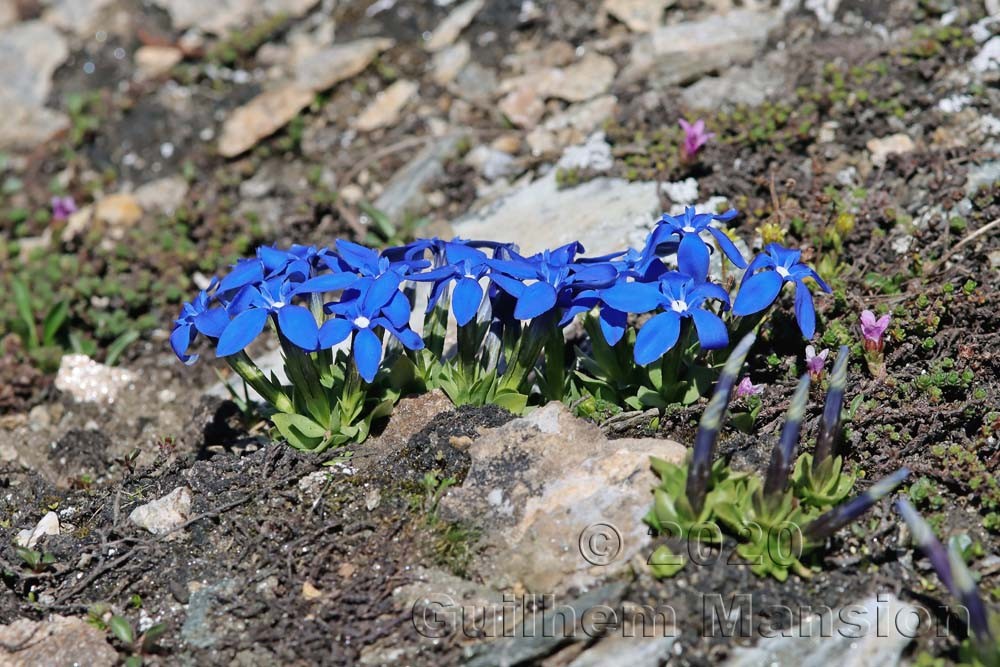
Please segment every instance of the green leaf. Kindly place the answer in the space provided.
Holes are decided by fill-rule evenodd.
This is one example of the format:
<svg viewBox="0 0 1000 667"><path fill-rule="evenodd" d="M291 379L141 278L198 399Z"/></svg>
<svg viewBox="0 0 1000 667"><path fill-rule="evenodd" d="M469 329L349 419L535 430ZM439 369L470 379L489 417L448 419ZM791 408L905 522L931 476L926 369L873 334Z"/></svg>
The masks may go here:
<svg viewBox="0 0 1000 667"><path fill-rule="evenodd" d="M499 406L504 408L516 415L522 414L526 407L528 396L526 395L514 392L502 392L495 396L493 402Z"/></svg>
<svg viewBox="0 0 1000 667"><path fill-rule="evenodd" d="M302 415L286 413L277 413L271 416L271 420L280 433L285 437L289 444L297 449L306 450L313 450L321 444L326 435L326 430L310 418Z"/></svg>
<svg viewBox="0 0 1000 667"><path fill-rule="evenodd" d="M105 364L111 366L115 365L126 348L140 338L140 333L136 330L130 329L119 336L109 345L105 360Z"/></svg>
<svg viewBox="0 0 1000 667"><path fill-rule="evenodd" d="M44 346L51 346L55 344L55 339L59 331L65 323L70 309L67 301L61 301L50 309L43 323L43 334L42 341Z"/></svg>
<svg viewBox="0 0 1000 667"><path fill-rule="evenodd" d="M128 620L121 616L115 615L110 619L109 628L114 636L124 643L131 645L135 640L133 628Z"/></svg>
<svg viewBox="0 0 1000 667"><path fill-rule="evenodd" d="M660 545L652 554L648 562L651 572L655 578L671 578L686 566L686 559L683 555L675 554L665 545Z"/></svg>
<svg viewBox="0 0 1000 667"><path fill-rule="evenodd" d="M143 663L143 657L139 655L132 655L125 659L124 663L125 667L142 667Z"/></svg>
<svg viewBox="0 0 1000 667"><path fill-rule="evenodd" d="M16 277L11 280L14 303L21 321L26 328L27 339L26 343L29 350L33 350L39 346L39 342L33 312L31 299L28 291L24 284Z"/></svg>

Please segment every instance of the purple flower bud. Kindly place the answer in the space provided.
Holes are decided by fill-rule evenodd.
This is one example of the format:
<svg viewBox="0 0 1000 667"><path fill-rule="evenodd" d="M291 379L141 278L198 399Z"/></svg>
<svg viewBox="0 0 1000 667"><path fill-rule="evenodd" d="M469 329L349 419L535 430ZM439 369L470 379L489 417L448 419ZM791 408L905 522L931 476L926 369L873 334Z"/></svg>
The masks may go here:
<svg viewBox="0 0 1000 667"><path fill-rule="evenodd" d="M51 200L52 215L55 220L60 221L65 220L78 210L74 199L70 196L64 197L53 197Z"/></svg>
<svg viewBox="0 0 1000 667"><path fill-rule="evenodd" d="M703 119L698 119L693 125L684 119L680 119L679 123L684 132L684 142L682 148L682 157L686 160L692 159L701 147L705 145L709 139L713 138L716 134L705 131L705 123Z"/></svg>
<svg viewBox="0 0 1000 667"><path fill-rule="evenodd" d="M765 386L753 384L749 376L745 376L739 383L736 388L736 396L739 398L746 398L750 396L762 394Z"/></svg>
<svg viewBox="0 0 1000 667"><path fill-rule="evenodd" d="M913 539L930 561L942 582L952 593L957 595L954 586L951 568L947 551L934 534L932 529L913 506L904 497L896 502L896 508L910 529Z"/></svg>
<svg viewBox="0 0 1000 667"><path fill-rule="evenodd" d="M822 376L829 353L829 349L824 349L817 353L813 345L808 345L805 349L805 357L807 370L814 381L818 381Z"/></svg>
<svg viewBox="0 0 1000 667"><path fill-rule="evenodd" d="M864 340L865 349L871 351L881 351L884 345L883 336L889 325L891 317L888 313L877 319L872 311L864 310L861 315L860 320L861 329Z"/></svg>
<svg viewBox="0 0 1000 667"><path fill-rule="evenodd" d="M809 540L819 540L831 535L844 526L856 520L869 509L879 500L890 493L904 481L909 474L909 469L901 468L894 473L876 483L863 493L825 513L805 526L802 531Z"/></svg>
<svg viewBox="0 0 1000 667"><path fill-rule="evenodd" d="M708 489L708 484L714 449L737 377L745 359L756 338L755 334L749 332L736 346L725 363L712 396L702 416L696 436L689 466L686 487L686 497L695 514L700 514Z"/></svg>
<svg viewBox="0 0 1000 667"><path fill-rule="evenodd" d="M800 380L786 414L786 420L779 441L772 451L772 455L765 479L764 496L768 498L780 498L785 489L790 468L795 455L801 424L808 400L810 381L809 375L804 375Z"/></svg>
<svg viewBox="0 0 1000 667"><path fill-rule="evenodd" d="M832 371L829 389L820 423L813 460L813 471L817 470L820 464L829 457L834 455L835 444L841 428L841 415L847 378L847 364L849 356L849 350L847 346L841 346Z"/></svg>
<svg viewBox="0 0 1000 667"><path fill-rule="evenodd" d="M948 550L949 562L953 578L956 596L969 613L969 626L976 644L981 647L991 647L994 641L990 630L988 613L982 600L977 591L975 581L957 548L953 544Z"/></svg>

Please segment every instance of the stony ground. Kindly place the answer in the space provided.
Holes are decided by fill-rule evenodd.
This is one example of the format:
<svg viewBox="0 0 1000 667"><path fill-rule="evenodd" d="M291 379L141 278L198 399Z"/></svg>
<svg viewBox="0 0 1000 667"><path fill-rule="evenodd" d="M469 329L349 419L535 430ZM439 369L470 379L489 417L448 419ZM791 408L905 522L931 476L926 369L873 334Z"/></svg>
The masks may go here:
<svg viewBox="0 0 1000 667"><path fill-rule="evenodd" d="M0 299L0 657L3 664L115 664L139 656L148 664L718 664L810 664L807 659L846 660L857 640L762 640L771 628L811 623L783 617L779 607L909 610L917 606L954 631L937 635L928 620L912 640L897 631L864 640L857 664L951 663L963 626L887 503L833 541L812 580L760 581L724 549L670 581L655 581L644 563L655 545L640 524L653 482L646 456L682 457L701 408L588 423L553 405L519 421L498 410L453 410L442 396L405 400L382 432L347 458L303 456L269 440L264 424L226 399L210 360L186 369L166 351L166 337L181 300L259 242L330 244L338 236L387 245L421 234L515 240L528 252L579 238L594 255L640 242L659 212L693 204L739 208L731 227L750 250L771 239L799 246L835 288L819 305L821 347L849 344L860 360L857 316L864 307L892 314L885 380L872 379L860 362L852 364L846 456L870 480L905 464L915 472L906 492L943 536L964 539L986 598L1000 604L1000 318L1000 154L1000 4L993 0L804 0L339 1L0 0L0 287L7 296L25 285L30 319L57 322L37 345L22 339L17 298ZM725 432L722 449L737 466L762 468L805 355L787 301L764 329L749 371L767 389L753 433ZM583 612L604 604L634 629L645 605L674 610L656 637L639 640L614 632L497 632L495 618L519 628L530 596L553 595L537 604ZM702 617L706 598L749 594L749 629L735 637L709 636ZM578 537L598 523L614 526L622 547L608 563L587 561ZM679 118L704 118L715 136L692 163L678 160ZM54 197L71 197L76 211L53 215ZM812 438L822 394L816 393L805 425ZM29 543L37 563L14 546Z"/></svg>

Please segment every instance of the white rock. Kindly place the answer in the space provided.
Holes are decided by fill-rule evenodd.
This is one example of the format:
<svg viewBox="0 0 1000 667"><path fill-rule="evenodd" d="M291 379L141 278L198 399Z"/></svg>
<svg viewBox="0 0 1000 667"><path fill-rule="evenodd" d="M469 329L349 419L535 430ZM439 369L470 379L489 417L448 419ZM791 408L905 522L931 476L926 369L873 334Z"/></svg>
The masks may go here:
<svg viewBox="0 0 1000 667"><path fill-rule="evenodd" d="M173 176L152 181L139 187L133 194L140 207L145 211L150 211L169 215L174 213L176 209L183 204L189 189L188 183L182 176Z"/></svg>
<svg viewBox="0 0 1000 667"><path fill-rule="evenodd" d="M973 97L966 95L956 94L940 100L937 105L937 109L945 113L957 113L973 102Z"/></svg>
<svg viewBox="0 0 1000 667"><path fill-rule="evenodd" d="M0 663L8 667L22 667L76 665L85 665L89 667L112 667L120 662L118 652L107 642L107 633L94 627L81 618L52 615L40 621L25 619L17 620L8 625L0 625Z"/></svg>
<svg viewBox="0 0 1000 667"><path fill-rule="evenodd" d="M515 167L515 160L511 155L486 145L479 145L474 148L465 156L464 161L481 173L486 180L491 182L511 174Z"/></svg>
<svg viewBox="0 0 1000 667"><path fill-rule="evenodd" d="M552 116L544 121L541 126L529 132L525 139L534 156L552 152L564 146L579 143L604 124L604 122L613 116L617 107L617 98L611 95L604 95L589 101L571 105L561 112Z"/></svg>
<svg viewBox="0 0 1000 667"><path fill-rule="evenodd" d="M664 10L667 6L672 5L675 0L604 0L602 10L625 24L632 32L647 33L659 26Z"/></svg>
<svg viewBox="0 0 1000 667"><path fill-rule="evenodd" d="M893 154L904 154L915 150L915 145L910 137L901 133L879 138L874 138L868 141L866 145L871 154L872 163L877 166L881 166L885 164L888 155Z"/></svg>
<svg viewBox="0 0 1000 667"><path fill-rule="evenodd" d="M835 21L835 14L839 6L841 0L805 0L804 4L805 8L814 12L821 26L827 27Z"/></svg>
<svg viewBox="0 0 1000 667"><path fill-rule="evenodd" d="M400 114L405 106L417 93L419 85L414 81L400 79L384 90L378 93L370 104L359 116L356 121L356 129L362 132L366 132L394 125L399 119Z"/></svg>
<svg viewBox="0 0 1000 667"><path fill-rule="evenodd" d="M614 163L610 144L606 140L604 132L596 132L588 138L585 143L567 148L555 166L562 169L584 169L603 173L611 170Z"/></svg>
<svg viewBox="0 0 1000 667"><path fill-rule="evenodd" d="M43 19L65 31L81 36L90 35L100 24L100 16L105 7L111 4L114 0L51 0L49 9L43 14Z"/></svg>
<svg viewBox="0 0 1000 667"><path fill-rule="evenodd" d="M224 123L218 145L218 152L224 157L233 157L241 154L252 148L262 139L276 132L302 111L313 99L313 91L292 83L264 92L231 113Z"/></svg>
<svg viewBox="0 0 1000 667"><path fill-rule="evenodd" d="M643 236L655 219L659 204L655 182L631 183L622 179L600 177L571 188L558 189L556 181L556 170L551 170L546 176L462 218L454 224L455 234L463 238L476 238L505 242L515 239L522 251L530 254L578 240L584 245L589 255L599 255L625 249L634 235Z"/></svg>
<svg viewBox="0 0 1000 667"><path fill-rule="evenodd" d="M1000 36L996 36L987 41L979 52L971 62L971 66L974 71L981 73L993 70L1000 69Z"/></svg>
<svg viewBox="0 0 1000 667"><path fill-rule="evenodd" d="M156 535L163 535L169 533L191 518L192 495L190 490L186 487L178 487L166 496L135 508L129 516L129 520L134 524Z"/></svg>
<svg viewBox="0 0 1000 667"><path fill-rule="evenodd" d="M0 31L0 82L0 110L0 150L30 150L47 141L68 127L69 119L62 113L44 108L44 103L51 89L51 77L56 68L64 62L68 55L68 47L62 35L49 25L40 21L29 21L17 24Z"/></svg>
<svg viewBox="0 0 1000 667"><path fill-rule="evenodd" d="M325 90L364 71L376 56L394 45L394 41L386 38L367 38L335 45L331 47L313 52L297 61L295 74L297 83L301 86L317 92Z"/></svg>
<svg viewBox="0 0 1000 667"><path fill-rule="evenodd" d="M50 535L55 536L60 534L60 524L56 512L48 511L33 529L20 530L16 538L16 543L22 547L33 549L36 544L41 537Z"/></svg>
<svg viewBox="0 0 1000 667"><path fill-rule="evenodd" d="M55 383L57 389L72 396L76 401L109 404L113 403L121 391L131 387L136 380L135 374L121 368L114 368L98 363L85 355L71 354L62 357Z"/></svg>
<svg viewBox="0 0 1000 667"><path fill-rule="evenodd" d="M17 22L19 18L19 14L17 4L14 0L0 0L0 29Z"/></svg>
<svg viewBox="0 0 1000 667"><path fill-rule="evenodd" d="M179 29L196 28L204 32L223 34L235 28L281 14L293 17L301 16L318 4L319 0L218 0L214 2L207 2L203 0L154 0L155 4L165 9L170 15L174 27Z"/></svg>
<svg viewBox="0 0 1000 667"><path fill-rule="evenodd" d="M454 9L434 31L424 47L431 52L439 51L451 45L465 28L469 25L476 15L484 6L486 0L469 0Z"/></svg>
<svg viewBox="0 0 1000 667"><path fill-rule="evenodd" d="M687 205L692 205L698 200L698 182L692 176L682 181L662 183L662 191L676 204Z"/></svg>
<svg viewBox="0 0 1000 667"><path fill-rule="evenodd" d="M468 42L462 41L438 52L432 57L432 79L438 86L445 86L453 81L469 61L471 56L471 49Z"/></svg>

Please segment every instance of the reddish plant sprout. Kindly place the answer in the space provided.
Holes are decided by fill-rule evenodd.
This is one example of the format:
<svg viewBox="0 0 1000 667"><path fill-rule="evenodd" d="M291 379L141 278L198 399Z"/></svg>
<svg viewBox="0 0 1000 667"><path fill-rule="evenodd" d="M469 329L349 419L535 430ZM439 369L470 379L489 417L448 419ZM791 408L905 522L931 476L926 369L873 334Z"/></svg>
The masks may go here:
<svg viewBox="0 0 1000 667"><path fill-rule="evenodd" d="M684 142L681 149L682 157L683 161L689 161L693 159L698 151L709 141L707 140L714 138L715 134L705 130L705 123L703 119L699 119L692 124L684 119L680 119L679 124L684 132Z"/></svg>
<svg viewBox="0 0 1000 667"><path fill-rule="evenodd" d="M805 351L806 367L812 381L819 382L822 378L826 362L829 355L829 349L824 349L817 353L813 345L807 345Z"/></svg>
<svg viewBox="0 0 1000 667"><path fill-rule="evenodd" d="M71 215L77 211L77 206L72 196L58 197L58 196L51 199L52 216L54 220L59 221L68 219Z"/></svg>

